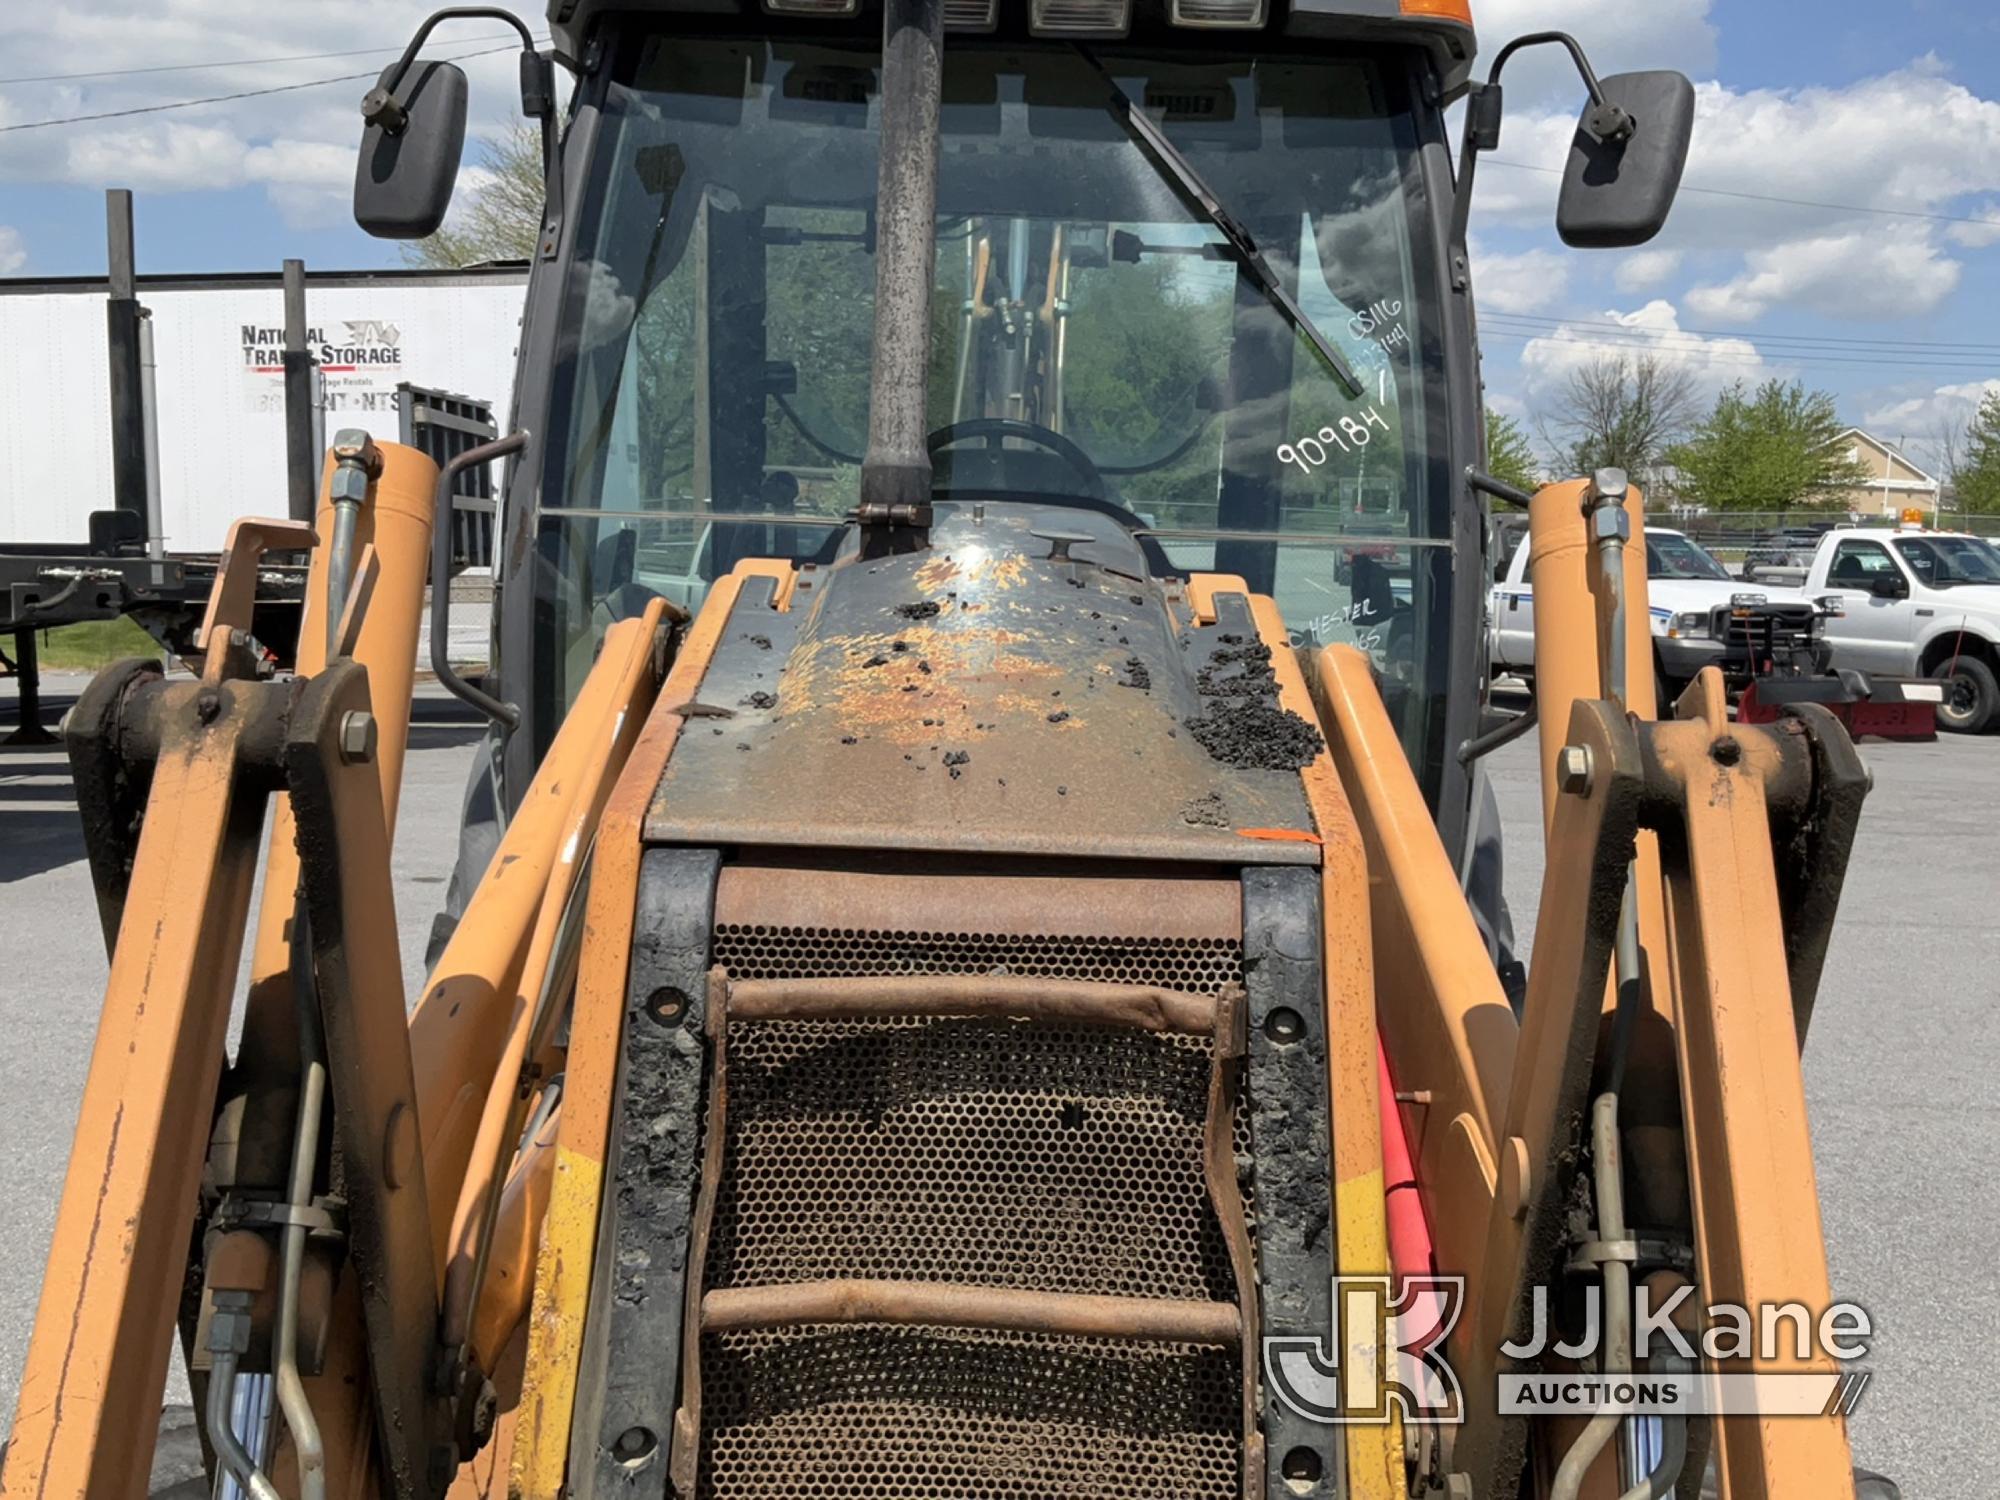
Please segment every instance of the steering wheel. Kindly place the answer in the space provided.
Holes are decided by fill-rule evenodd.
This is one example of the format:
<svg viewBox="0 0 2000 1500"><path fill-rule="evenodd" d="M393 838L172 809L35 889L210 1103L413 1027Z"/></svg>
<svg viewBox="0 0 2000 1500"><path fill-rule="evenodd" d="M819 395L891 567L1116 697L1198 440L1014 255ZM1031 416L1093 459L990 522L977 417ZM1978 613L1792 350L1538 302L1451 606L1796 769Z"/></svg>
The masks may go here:
<svg viewBox="0 0 2000 1500"><path fill-rule="evenodd" d="M955 422L930 432L926 441L927 451L934 456L942 449L963 440L984 439L987 449L998 451L1003 441L1010 438L1026 441L1053 453L1071 467L1085 481L1084 495L1101 501L1108 498L1103 476L1087 453L1067 436L1038 424L1015 418L984 417Z"/></svg>

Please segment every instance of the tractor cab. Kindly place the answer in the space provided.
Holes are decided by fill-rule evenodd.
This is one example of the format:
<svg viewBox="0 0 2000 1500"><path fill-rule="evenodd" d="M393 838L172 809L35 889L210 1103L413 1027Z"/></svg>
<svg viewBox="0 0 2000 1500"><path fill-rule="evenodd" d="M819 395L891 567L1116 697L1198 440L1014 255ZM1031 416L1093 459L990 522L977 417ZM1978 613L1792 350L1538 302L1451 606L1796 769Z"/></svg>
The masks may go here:
<svg viewBox="0 0 2000 1500"><path fill-rule="evenodd" d="M1107 523L1129 534L1150 577L1227 574L1277 601L1295 645L1350 644L1364 651L1450 846L1462 839L1470 779L1448 750L1477 727L1483 622L1484 504L1463 477L1482 460L1477 360L1463 228L1475 139L1455 173L1444 111L1469 91L1486 95L1473 126L1497 141L1498 88L1468 85L1474 37L1465 0L941 0L939 47L899 83L887 62L905 15L849 0L638 6L554 0L554 56L575 78L560 132L546 79L523 86L548 126L550 198L525 319L496 633L498 677L522 721L504 756L510 784L522 786L575 696L607 627L659 595L690 609L745 557L831 566L862 500L886 327L904 317L889 350L924 499L935 506L1023 509L1042 530ZM423 233L450 194L449 160L421 148L463 129L463 82L411 50L376 89L357 187L357 216L377 233ZM1583 129L1578 150L1610 184L1575 181L1577 236L1626 243L1657 228L1661 171L1677 178L1688 100L1653 74L1598 82L1582 64L1603 142ZM1621 97L1649 114L1628 152ZM935 164L918 187L893 164L917 157ZM883 286L911 293L909 317L880 304Z"/></svg>

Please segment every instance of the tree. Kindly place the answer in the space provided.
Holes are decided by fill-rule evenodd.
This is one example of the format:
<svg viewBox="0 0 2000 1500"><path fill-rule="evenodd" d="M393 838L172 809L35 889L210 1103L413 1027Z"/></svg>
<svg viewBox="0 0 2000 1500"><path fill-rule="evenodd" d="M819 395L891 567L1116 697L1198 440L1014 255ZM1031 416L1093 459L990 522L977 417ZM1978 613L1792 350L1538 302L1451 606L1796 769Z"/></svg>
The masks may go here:
<svg viewBox="0 0 2000 1500"><path fill-rule="evenodd" d="M1699 416L1699 404L1692 372L1649 353L1631 357L1620 355L1597 358L1571 372L1553 408L1538 419L1538 431L1570 472L1585 476L1603 468L1620 468L1647 491L1655 490L1667 450Z"/></svg>
<svg viewBox="0 0 2000 1500"><path fill-rule="evenodd" d="M1492 477L1521 490L1532 492L1541 484L1540 469L1526 434L1516 420L1488 407L1485 412L1486 440L1486 471Z"/></svg>
<svg viewBox="0 0 2000 1500"><path fill-rule="evenodd" d="M403 247L403 257L410 266L450 269L491 261L532 259L537 247L544 204L544 180L540 126L522 122L502 137L482 143L476 165L480 179L471 184L464 211L436 233Z"/></svg>
<svg viewBox="0 0 2000 1500"><path fill-rule="evenodd" d="M1822 391L1809 391L1799 382L1786 384L1774 379L1749 392L1740 381L1722 392L1709 416L1681 443L1669 450L1668 460L1680 470L1680 490L1685 499L1718 511L1778 511L1817 504L1869 482L1867 473L1841 441L1846 429L1837 416L1834 396Z"/></svg>
<svg viewBox="0 0 2000 1500"><path fill-rule="evenodd" d="M1958 510L1968 514L2000 514L2000 391L1987 390L1964 435L1962 461L1954 476Z"/></svg>

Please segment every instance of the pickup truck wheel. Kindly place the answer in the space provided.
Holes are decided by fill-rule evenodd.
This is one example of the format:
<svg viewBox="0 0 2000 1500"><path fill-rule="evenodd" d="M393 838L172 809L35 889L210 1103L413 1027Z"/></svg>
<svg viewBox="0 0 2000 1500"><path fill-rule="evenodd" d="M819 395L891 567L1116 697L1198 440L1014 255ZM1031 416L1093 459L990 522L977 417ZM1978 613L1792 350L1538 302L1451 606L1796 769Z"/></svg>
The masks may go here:
<svg viewBox="0 0 2000 1500"><path fill-rule="evenodd" d="M1954 733L1975 734L1983 733L2000 713L2000 682L1986 662L1978 657L1965 655L1941 664L1933 675L1945 684L1943 700L1937 711L1939 727Z"/></svg>

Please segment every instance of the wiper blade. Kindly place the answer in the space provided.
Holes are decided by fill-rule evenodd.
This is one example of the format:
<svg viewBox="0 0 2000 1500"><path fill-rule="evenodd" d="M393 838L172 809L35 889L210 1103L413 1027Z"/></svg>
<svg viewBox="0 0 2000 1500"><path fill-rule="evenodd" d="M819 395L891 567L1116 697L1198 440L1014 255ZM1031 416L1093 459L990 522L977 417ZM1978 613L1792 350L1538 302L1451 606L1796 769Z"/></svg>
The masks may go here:
<svg viewBox="0 0 2000 1500"><path fill-rule="evenodd" d="M1110 92L1112 112L1154 158L1167 176L1222 235L1239 262L1273 304L1320 355L1350 399L1362 399L1366 390L1349 361L1324 335L1286 289L1263 256L1253 237L1227 210L1194 167L1152 119L1136 106L1090 49L1078 45L1078 52L1100 76Z"/></svg>

